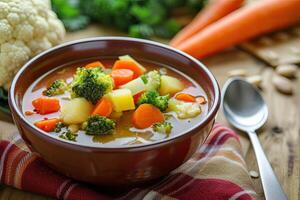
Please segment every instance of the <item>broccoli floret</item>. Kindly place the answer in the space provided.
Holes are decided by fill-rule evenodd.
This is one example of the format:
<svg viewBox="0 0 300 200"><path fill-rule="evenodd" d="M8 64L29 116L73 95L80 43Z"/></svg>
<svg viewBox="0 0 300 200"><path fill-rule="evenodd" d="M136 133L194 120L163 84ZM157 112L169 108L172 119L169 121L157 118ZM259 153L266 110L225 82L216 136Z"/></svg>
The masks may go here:
<svg viewBox="0 0 300 200"><path fill-rule="evenodd" d="M54 129L54 132L58 133L61 132L64 127L66 127L66 125L64 123L60 122L58 123L57 123Z"/></svg>
<svg viewBox="0 0 300 200"><path fill-rule="evenodd" d="M63 94L67 88L67 85L65 81L61 79L57 80L56 80L48 87L47 88L43 93L45 96L49 96L49 97L61 94Z"/></svg>
<svg viewBox="0 0 300 200"><path fill-rule="evenodd" d="M76 141L76 139L78 135L71 132L71 131L67 126L67 125L61 122L60 122L58 123L57 123L54 129L54 132L59 133L60 133L59 137L63 139L72 141Z"/></svg>
<svg viewBox="0 0 300 200"><path fill-rule="evenodd" d="M141 77L144 82L146 87L146 91L155 91L159 89L161 81L161 77L160 73L156 70L152 70L154 71L151 71Z"/></svg>
<svg viewBox="0 0 300 200"><path fill-rule="evenodd" d="M170 99L169 95L162 96L161 97L157 91L148 91L144 93L140 96L140 97L137 103L139 105L144 104L146 103L151 104L155 106L161 110L161 111L165 111L167 109L168 105L169 97Z"/></svg>
<svg viewBox="0 0 300 200"><path fill-rule="evenodd" d="M201 108L198 103L194 103L181 101L174 99L170 99L169 102L168 106L168 110L173 111L177 114L178 118L183 119L191 118L195 117L201 113Z"/></svg>
<svg viewBox="0 0 300 200"><path fill-rule="evenodd" d="M170 133L173 127L171 123L169 122L164 122L160 123L157 123L152 126L154 127L152 127L155 132L163 133L168 134Z"/></svg>
<svg viewBox="0 0 300 200"><path fill-rule="evenodd" d="M84 129L88 135L101 135L112 134L114 129L116 125L116 123L112 120L108 118L97 115L96 115L88 118L86 125Z"/></svg>
<svg viewBox="0 0 300 200"><path fill-rule="evenodd" d="M74 78L70 86L73 92L72 96L79 97L83 97L94 104L104 95L111 91L113 88L113 81L111 77L103 72L101 68L94 68L90 69L82 68L77 68L76 75L75 73Z"/></svg>
<svg viewBox="0 0 300 200"><path fill-rule="evenodd" d="M59 137L63 139L72 141L76 141L76 139L78 135L73 133L68 129L66 129L66 130L62 132L59 136Z"/></svg>

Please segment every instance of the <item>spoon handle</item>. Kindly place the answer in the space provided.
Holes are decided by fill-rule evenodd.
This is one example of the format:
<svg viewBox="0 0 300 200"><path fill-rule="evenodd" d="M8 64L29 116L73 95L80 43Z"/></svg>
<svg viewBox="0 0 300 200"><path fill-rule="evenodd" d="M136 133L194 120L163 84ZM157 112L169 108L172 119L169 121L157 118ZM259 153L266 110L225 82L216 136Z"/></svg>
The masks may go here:
<svg viewBox="0 0 300 200"><path fill-rule="evenodd" d="M263 187L265 198L267 200L285 200L287 199L283 190L268 160L260 143L256 133L254 132L249 131L248 133L253 146L254 151L256 155L259 170Z"/></svg>

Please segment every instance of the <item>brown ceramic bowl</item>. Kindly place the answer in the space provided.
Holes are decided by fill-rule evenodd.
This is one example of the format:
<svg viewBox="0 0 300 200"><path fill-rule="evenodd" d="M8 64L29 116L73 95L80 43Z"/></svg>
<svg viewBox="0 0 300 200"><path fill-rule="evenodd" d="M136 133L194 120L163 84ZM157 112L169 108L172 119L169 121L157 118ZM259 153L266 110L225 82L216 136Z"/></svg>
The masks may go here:
<svg viewBox="0 0 300 200"><path fill-rule="evenodd" d="M32 151L37 152L52 168L65 175L81 181L100 185L113 186L125 186L142 183L158 178L167 174L188 160L200 145L204 142L211 130L220 104L220 93L217 81L208 69L199 61L184 53L163 44L145 40L122 37L101 37L81 40L63 44L46 51L33 58L27 63L23 67L17 74L13 80L9 94L9 103L13 117L22 137ZM80 144L75 144L68 141L58 139L48 134L42 132L26 120L22 112L22 98L27 88L39 77L50 70L63 64L89 58L111 56L116 57L125 54L129 54L138 59L140 58L155 61L176 68L189 76L202 86L208 97L209 111L206 117L195 126L178 135L149 144L128 146L121 146L116 148L87 146Z"/></svg>

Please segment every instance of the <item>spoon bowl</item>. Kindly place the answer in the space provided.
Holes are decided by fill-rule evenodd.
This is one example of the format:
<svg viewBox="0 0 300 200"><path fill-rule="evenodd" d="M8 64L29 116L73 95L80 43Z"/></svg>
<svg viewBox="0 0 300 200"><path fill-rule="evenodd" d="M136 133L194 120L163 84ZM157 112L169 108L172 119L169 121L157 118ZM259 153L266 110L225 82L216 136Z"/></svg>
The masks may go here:
<svg viewBox="0 0 300 200"><path fill-rule="evenodd" d="M228 81L224 87L223 100L223 113L227 116L227 120L237 128L243 131L253 130L259 129L266 122L268 115L268 110L266 105L258 90L249 83L239 78L233 78Z"/></svg>

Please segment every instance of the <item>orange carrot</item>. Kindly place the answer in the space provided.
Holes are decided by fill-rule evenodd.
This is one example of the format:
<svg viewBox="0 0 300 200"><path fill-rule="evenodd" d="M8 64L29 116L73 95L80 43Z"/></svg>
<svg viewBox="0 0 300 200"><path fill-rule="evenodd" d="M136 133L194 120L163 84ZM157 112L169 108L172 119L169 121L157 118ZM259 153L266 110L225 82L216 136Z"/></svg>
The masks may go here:
<svg viewBox="0 0 300 200"><path fill-rule="evenodd" d="M48 119L39 121L34 123L35 126L47 132L49 132L53 131L56 125L56 124L60 122L60 120L56 118L52 118L54 119Z"/></svg>
<svg viewBox="0 0 300 200"><path fill-rule="evenodd" d="M134 72L132 70L126 69L114 69L111 74L111 76L114 80L115 87L117 87L121 85L125 84L130 81L133 80Z"/></svg>
<svg viewBox="0 0 300 200"><path fill-rule="evenodd" d="M102 97L100 101L96 104L96 106L93 111L92 114L93 115L98 115L102 116L107 117L112 113L113 107L113 106L110 100L106 97Z"/></svg>
<svg viewBox="0 0 300 200"><path fill-rule="evenodd" d="M98 67L104 67L104 66L100 61L96 61L91 63L90 63L85 66L86 69L90 69Z"/></svg>
<svg viewBox="0 0 300 200"><path fill-rule="evenodd" d="M142 75L143 73L142 69L134 62L130 60L118 60L114 63L113 70L120 69L128 69L133 71L134 72L133 79L134 79Z"/></svg>
<svg viewBox="0 0 300 200"><path fill-rule="evenodd" d="M177 48L184 51L197 58L202 58L218 51L259 35L287 27L300 21L300 0L265 0L261 1L255 2L236 11L230 14L210 25L181 44L177 46Z"/></svg>
<svg viewBox="0 0 300 200"><path fill-rule="evenodd" d="M38 112L36 113L42 114L42 115L51 113L56 112L60 109L59 99L51 98L41 97L32 101L32 104L35 109Z"/></svg>
<svg viewBox="0 0 300 200"><path fill-rule="evenodd" d="M183 93L181 93L175 96L177 97L174 97L178 100L184 101L187 102L195 102L196 100L197 99L193 96L189 94Z"/></svg>
<svg viewBox="0 0 300 200"><path fill-rule="evenodd" d="M164 120L164 116L159 109L154 106L150 104L142 104L134 112L132 120L135 127L141 129L149 127L154 124L159 122L163 122Z"/></svg>
<svg viewBox="0 0 300 200"><path fill-rule="evenodd" d="M183 29L171 40L170 45L175 47L179 45L187 39L209 25L222 18L240 7L244 1L245 0L216 0L199 12L192 22Z"/></svg>

